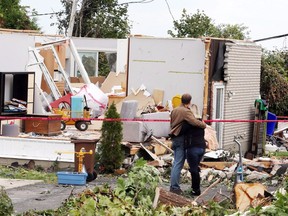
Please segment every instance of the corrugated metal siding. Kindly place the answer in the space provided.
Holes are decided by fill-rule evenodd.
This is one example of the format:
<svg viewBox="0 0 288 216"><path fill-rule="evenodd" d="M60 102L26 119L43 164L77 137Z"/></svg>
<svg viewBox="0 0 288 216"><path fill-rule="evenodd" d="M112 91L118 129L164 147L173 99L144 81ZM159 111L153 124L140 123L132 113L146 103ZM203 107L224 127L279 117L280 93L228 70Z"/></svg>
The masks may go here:
<svg viewBox="0 0 288 216"><path fill-rule="evenodd" d="M254 101L260 96L260 79L261 57L261 47L251 43L226 43L225 61L224 70L225 78L227 82L225 91L224 108L224 119L254 119L255 108L254 107ZM253 123L224 123L223 134L223 145L224 149L230 149L238 151L238 147L233 141L235 135L241 135L245 134L244 140L241 140L243 154L247 151L252 142L253 130ZM229 91L232 95L232 97L228 97Z"/></svg>

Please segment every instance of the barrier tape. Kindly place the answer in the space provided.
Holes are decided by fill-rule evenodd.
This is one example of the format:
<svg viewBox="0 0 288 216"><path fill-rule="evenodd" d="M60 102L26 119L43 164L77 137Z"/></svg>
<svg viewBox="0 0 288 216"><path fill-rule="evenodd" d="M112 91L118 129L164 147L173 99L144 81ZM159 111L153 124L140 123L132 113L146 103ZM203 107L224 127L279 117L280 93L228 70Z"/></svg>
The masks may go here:
<svg viewBox="0 0 288 216"><path fill-rule="evenodd" d="M168 119L135 119L121 118L117 119L113 118L70 118L60 117L62 118L56 117L31 117L23 116L25 117L9 116L0 116L0 121L3 120L57 120L70 121L68 120L77 121L114 121L133 122L137 121L150 122L170 122L170 120ZM288 116L286 120L255 120L235 119L230 119L208 120L204 120L205 123L221 122L224 123L259 123L278 122L288 122Z"/></svg>
<svg viewBox="0 0 288 216"><path fill-rule="evenodd" d="M277 116L277 119L288 119L288 116Z"/></svg>

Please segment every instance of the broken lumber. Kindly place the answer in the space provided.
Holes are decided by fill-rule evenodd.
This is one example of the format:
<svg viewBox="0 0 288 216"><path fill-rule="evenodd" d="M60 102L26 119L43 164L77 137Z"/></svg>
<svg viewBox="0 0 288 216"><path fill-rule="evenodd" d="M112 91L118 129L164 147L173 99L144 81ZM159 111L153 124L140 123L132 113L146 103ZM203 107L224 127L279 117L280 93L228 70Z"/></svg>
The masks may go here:
<svg viewBox="0 0 288 216"><path fill-rule="evenodd" d="M169 151L169 152L174 153L174 151L162 142L152 135L151 138L165 148Z"/></svg>
<svg viewBox="0 0 288 216"><path fill-rule="evenodd" d="M194 199L194 202L197 202L198 199L204 195L212 188L217 184L220 182L221 178L218 179L212 184L202 192L199 196Z"/></svg>
<svg viewBox="0 0 288 216"><path fill-rule="evenodd" d="M153 208L155 209L158 205L159 203L167 205L169 205L177 207L182 207L188 205L194 205L193 200L189 199L177 194L171 192L164 189L160 187L157 187L155 191L155 195L153 203Z"/></svg>
<svg viewBox="0 0 288 216"><path fill-rule="evenodd" d="M140 145L150 156L153 160L160 160L157 155L156 155L149 150L141 143L140 144Z"/></svg>
<svg viewBox="0 0 288 216"><path fill-rule="evenodd" d="M206 167L213 168L218 170L222 170L227 167L228 168L234 165L235 164L237 163L233 162L224 162L220 161L220 162L215 161L211 162L206 162L202 161L204 162L200 162L200 165L202 165Z"/></svg>
<svg viewBox="0 0 288 216"><path fill-rule="evenodd" d="M138 147L132 147L130 150L130 155L134 155L137 154L140 148Z"/></svg>
<svg viewBox="0 0 288 216"><path fill-rule="evenodd" d="M165 148L161 145L157 143L152 143L154 144L150 144L154 147L154 152L158 157L158 155L162 155L166 153L167 152L166 148Z"/></svg>
<svg viewBox="0 0 288 216"><path fill-rule="evenodd" d="M269 175L269 176L273 176L273 175L262 170L261 169L263 168L259 167L255 167L251 165L248 165L247 168L251 169L258 172Z"/></svg>
<svg viewBox="0 0 288 216"><path fill-rule="evenodd" d="M155 102L155 104L160 105L161 105L164 97L164 91L159 89L154 89L152 95L153 98Z"/></svg>
<svg viewBox="0 0 288 216"><path fill-rule="evenodd" d="M151 161L147 162L148 165L156 167L163 167L165 163L163 160L153 160L155 161Z"/></svg>

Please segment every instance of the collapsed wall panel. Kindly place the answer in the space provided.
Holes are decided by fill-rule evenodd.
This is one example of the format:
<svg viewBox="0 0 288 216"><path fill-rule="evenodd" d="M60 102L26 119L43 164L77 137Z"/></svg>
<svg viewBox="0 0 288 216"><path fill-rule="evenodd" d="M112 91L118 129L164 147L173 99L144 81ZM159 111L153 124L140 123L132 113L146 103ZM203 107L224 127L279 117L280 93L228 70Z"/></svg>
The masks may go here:
<svg viewBox="0 0 288 216"><path fill-rule="evenodd" d="M186 93L190 93L192 96L193 103L197 104L200 111L202 111L203 105L204 72L205 54L205 42L199 39L187 39L155 38L133 37L129 39L128 64L128 75L127 90L129 95L132 92L131 88L138 89L142 84L147 88L148 92L152 93L154 89L163 89L164 93L164 97L162 103L165 106L168 100L172 100L175 95Z"/></svg>

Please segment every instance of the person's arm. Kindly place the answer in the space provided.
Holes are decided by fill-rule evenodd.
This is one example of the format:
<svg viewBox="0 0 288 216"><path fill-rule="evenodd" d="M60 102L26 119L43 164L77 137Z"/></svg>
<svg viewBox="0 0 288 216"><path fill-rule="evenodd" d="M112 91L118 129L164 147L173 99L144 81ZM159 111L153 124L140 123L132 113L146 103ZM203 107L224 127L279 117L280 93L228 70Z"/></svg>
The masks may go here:
<svg viewBox="0 0 288 216"><path fill-rule="evenodd" d="M197 119L194 115L191 110L187 109L186 113L185 114L185 120L190 124L196 127L202 128L205 129L206 127L206 123L202 121Z"/></svg>

